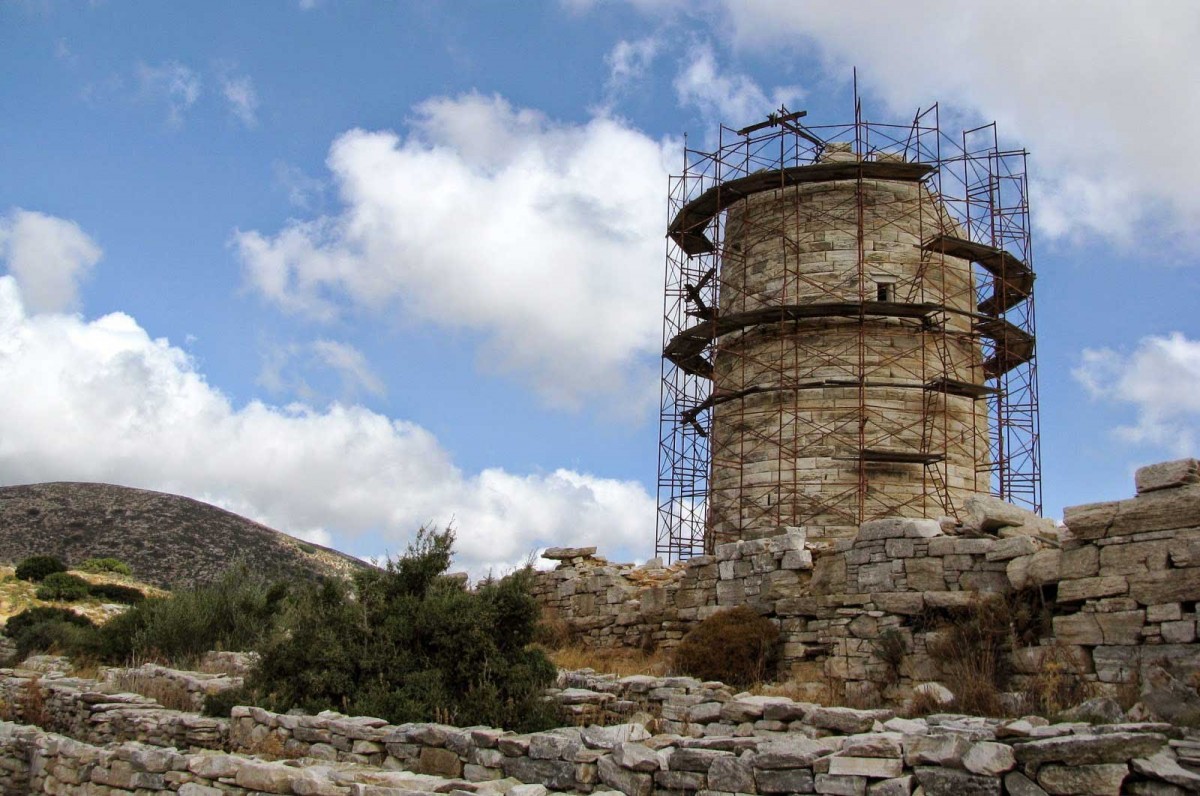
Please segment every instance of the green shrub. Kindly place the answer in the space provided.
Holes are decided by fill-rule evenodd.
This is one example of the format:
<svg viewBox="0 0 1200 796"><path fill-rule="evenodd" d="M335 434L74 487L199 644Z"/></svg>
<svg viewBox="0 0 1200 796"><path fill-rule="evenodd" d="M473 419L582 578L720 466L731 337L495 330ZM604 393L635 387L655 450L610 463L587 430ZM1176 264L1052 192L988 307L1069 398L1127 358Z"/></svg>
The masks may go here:
<svg viewBox="0 0 1200 796"><path fill-rule="evenodd" d="M208 694L205 697L201 711L202 715L219 718L229 718L232 708L238 705L248 705L253 704L253 696L244 686Z"/></svg>
<svg viewBox="0 0 1200 796"><path fill-rule="evenodd" d="M5 625L5 634L16 644L18 661L35 652L57 651L73 656L94 656L99 650L99 640L96 627L88 618L63 608L39 606L24 611L8 619Z"/></svg>
<svg viewBox="0 0 1200 796"><path fill-rule="evenodd" d="M528 569L467 591L460 582L444 576L450 564L453 533L421 530L404 557L388 561L383 569L356 572L353 584L329 581L298 592L278 631L261 650L262 660L248 682L260 702L279 711L297 707L312 711L331 708L351 714L379 716L395 723L438 720L463 726L483 724L525 731L553 726L557 717L541 696L556 670L540 651L530 647L539 611L531 594Z"/></svg>
<svg viewBox="0 0 1200 796"><path fill-rule="evenodd" d="M91 596L107 602L134 605L142 602L146 599L145 594L138 589L120 584L100 583L94 583L89 586Z"/></svg>
<svg viewBox="0 0 1200 796"><path fill-rule="evenodd" d="M52 556L31 556L18 563L15 570L16 577L21 580L33 582L40 582L48 575L59 572L65 572L68 567L59 559Z"/></svg>
<svg viewBox="0 0 1200 796"><path fill-rule="evenodd" d="M167 597L145 599L104 625L101 630L105 659L118 663L138 659L159 659L182 662L213 649L252 650L270 631L281 602L287 592L286 587L271 584L253 576L245 567L236 566L214 583L176 591Z"/></svg>
<svg viewBox="0 0 1200 796"><path fill-rule="evenodd" d="M89 594L89 586L88 582L77 576L62 572L53 572L44 577L36 593L37 598L43 600L77 601L86 598Z"/></svg>
<svg viewBox="0 0 1200 796"><path fill-rule="evenodd" d="M90 558L82 562L78 568L83 571L93 573L112 573L127 576L132 576L132 570L130 566L117 558L105 557L107 558Z"/></svg>
<svg viewBox="0 0 1200 796"><path fill-rule="evenodd" d="M776 656L779 631L774 624L747 607L742 606L716 614L701 622L685 636L675 651L674 667L682 673L705 680L719 680L728 684L743 686L763 681L772 672Z"/></svg>

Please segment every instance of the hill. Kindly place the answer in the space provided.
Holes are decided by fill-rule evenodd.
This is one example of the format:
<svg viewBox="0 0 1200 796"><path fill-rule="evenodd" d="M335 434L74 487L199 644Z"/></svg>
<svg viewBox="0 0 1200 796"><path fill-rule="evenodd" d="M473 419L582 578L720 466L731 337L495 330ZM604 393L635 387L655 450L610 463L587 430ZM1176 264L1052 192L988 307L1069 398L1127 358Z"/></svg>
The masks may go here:
<svg viewBox="0 0 1200 796"><path fill-rule="evenodd" d="M91 557L115 557L129 564L138 580L166 588L212 581L235 562L245 562L253 572L269 577L311 577L346 574L367 564L351 556L297 539L207 503L175 495L108 484L59 482L0 487L0 561L15 562L34 554L55 555L72 567Z"/></svg>

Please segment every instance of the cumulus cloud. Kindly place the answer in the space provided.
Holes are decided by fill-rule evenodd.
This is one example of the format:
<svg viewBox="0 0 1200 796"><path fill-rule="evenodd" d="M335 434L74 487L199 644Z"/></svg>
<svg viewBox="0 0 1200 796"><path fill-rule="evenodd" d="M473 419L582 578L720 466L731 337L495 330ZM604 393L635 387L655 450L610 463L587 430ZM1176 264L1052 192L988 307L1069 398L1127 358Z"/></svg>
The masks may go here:
<svg viewBox="0 0 1200 796"><path fill-rule="evenodd" d="M720 68L710 45L693 46L690 60L683 66L674 83L679 102L685 106L694 106L711 123L723 123L736 128L763 119L782 105L792 104L804 94L797 86L787 86L774 88L770 96L748 75L724 71Z"/></svg>
<svg viewBox="0 0 1200 796"><path fill-rule="evenodd" d="M5 216L0 216L0 256L9 272L21 286L29 310L33 312L54 312L74 309L78 304L78 289L81 281L102 255L101 248L73 222L36 212L17 208Z"/></svg>
<svg viewBox="0 0 1200 796"><path fill-rule="evenodd" d="M351 308L399 308L411 318L448 328L474 331L482 338L481 362L494 369L526 377L549 402L571 406L598 394L643 407L653 400L661 315L661 284L667 163L676 154L675 142L655 140L603 113L578 126L557 123L532 110L515 108L501 98L470 94L431 100L417 107L408 135L352 130L333 142L327 163L345 209L339 214L291 222L278 232L239 231L234 238L250 286L282 308L325 321Z"/></svg>
<svg viewBox="0 0 1200 796"><path fill-rule="evenodd" d="M244 76L227 76L222 78L221 85L222 95L228 104L231 113L247 128L254 128L257 124L257 111L259 103L257 92L250 77Z"/></svg>
<svg viewBox="0 0 1200 796"><path fill-rule="evenodd" d="M1127 441L1162 448L1181 456L1194 453L1200 429L1200 343L1177 332L1168 335L1144 337L1132 352L1123 352L1107 348L1085 350L1080 365L1072 373L1094 398L1132 406L1137 414L1135 423L1119 427L1116 432Z"/></svg>
<svg viewBox="0 0 1200 796"><path fill-rule="evenodd" d="M175 61L168 61L158 65L139 64L136 71L140 92L143 97L165 102L168 109L168 124L177 127L182 125L186 113L198 99L201 93L201 79L198 73L189 67Z"/></svg>
<svg viewBox="0 0 1200 796"><path fill-rule="evenodd" d="M576 544L603 537L614 547L644 549L653 537L654 502L640 485L566 470L524 475L493 469L470 475L457 468L432 434L419 426L352 405L335 404L322 411L301 403L280 407L254 401L239 407L208 383L185 352L163 339L153 339L131 316L116 313L92 320L61 314L29 315L15 278L0 276L0 416L5 417L5 433L0 436L0 484L57 480L105 481L173 492L206 500L305 538L343 544L358 534L380 534L393 552L401 551L419 524L455 522L459 531L458 562L476 571L513 564L546 544Z"/></svg>
<svg viewBox="0 0 1200 796"><path fill-rule="evenodd" d="M1193 42L1200 23L1200 4L1179 0L1154 4L1153 11L1118 0L1097 0L1084 6L1028 0L964 4L941 0L902 4L880 0L847 4L770 0L721 0L722 29L730 30L735 47L761 52L764 47L817 51L833 74L848 75L852 64L859 67L860 85L880 95L894 113L906 113L935 99L985 120L997 119L1002 133L1032 149L1040 184L1034 219L1050 234L1094 234L1127 240L1152 203L1161 200L1174 216L1175 229L1191 233L1200 217L1200 161L1191 156L1191 131L1200 125L1200 104L1189 101L1185 87L1200 84L1200 51Z"/></svg>

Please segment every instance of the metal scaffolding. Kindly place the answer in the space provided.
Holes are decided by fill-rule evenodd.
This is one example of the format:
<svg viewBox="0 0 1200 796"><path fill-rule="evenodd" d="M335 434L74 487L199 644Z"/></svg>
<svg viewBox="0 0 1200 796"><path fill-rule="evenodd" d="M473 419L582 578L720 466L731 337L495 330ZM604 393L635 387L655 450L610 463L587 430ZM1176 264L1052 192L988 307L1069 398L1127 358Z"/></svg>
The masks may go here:
<svg viewBox="0 0 1200 796"><path fill-rule="evenodd" d="M994 123L949 136L940 129L938 105L918 111L910 125L865 122L856 96L854 121L839 125L804 125L804 113L782 109L763 122L737 131L722 126L715 152L685 148L683 173L670 179L665 285L656 554L673 561L712 551L712 545L739 535L714 507L737 504L741 521L780 527L812 522L850 526L882 516L957 516L948 481L949 458L972 461L976 482L963 488L995 495L1040 513L1041 499L1033 282L1026 150L1001 150ZM827 211L857 221L856 259L835 287L786 262L783 293L758 304L745 296L744 276L729 277L749 223L779 224L778 229L754 229L753 236L778 235L790 247L796 221L755 221L744 209L748 197L785 197L792 188L816 182L838 185L855 205ZM871 239L904 240L880 228L898 221L880 221L874 190L883 181L919 186L921 208L897 207L907 226L921 229L907 256L919 258L919 275L890 285L872 281ZM764 500L749 498L749 484L713 483L713 473L737 473L746 450L725 450L713 440L714 414L725 427L761 429L744 415L768 404L779 427L771 431L770 452L784 463ZM910 500L883 502L871 481L881 466L910 473L922 486ZM815 486L788 463L807 460L842 461L840 474ZM885 392L920 396L920 412L894 413L877 397ZM879 329L900 329L916 341L903 355L880 344ZM958 415L977 419L978 434L948 428L949 404L977 406ZM714 368L740 370L748 375L737 389L714 389ZM803 331L815 323L838 324L838 344ZM810 412L813 390L819 390L838 411ZM978 357L966 371L950 358L970 346ZM967 272L956 282L945 276L959 266Z"/></svg>

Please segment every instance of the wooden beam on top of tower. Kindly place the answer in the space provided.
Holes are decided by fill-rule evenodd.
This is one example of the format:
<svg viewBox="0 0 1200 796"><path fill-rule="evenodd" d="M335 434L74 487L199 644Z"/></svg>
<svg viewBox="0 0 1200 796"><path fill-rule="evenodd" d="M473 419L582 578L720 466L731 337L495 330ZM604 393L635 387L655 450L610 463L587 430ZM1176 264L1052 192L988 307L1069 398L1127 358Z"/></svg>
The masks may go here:
<svg viewBox="0 0 1200 796"><path fill-rule="evenodd" d="M765 121L748 126L737 131L737 134L744 136L757 131L768 127L780 125L786 122L805 117L808 112L804 110L788 113L785 108L781 108L781 113L770 113Z"/></svg>

